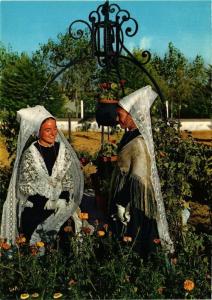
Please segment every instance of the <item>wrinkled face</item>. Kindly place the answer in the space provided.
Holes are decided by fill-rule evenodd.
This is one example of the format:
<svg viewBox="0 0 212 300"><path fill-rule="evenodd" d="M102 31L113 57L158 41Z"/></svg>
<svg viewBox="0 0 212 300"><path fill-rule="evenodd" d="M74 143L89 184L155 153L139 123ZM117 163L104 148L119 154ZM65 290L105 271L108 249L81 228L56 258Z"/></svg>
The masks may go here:
<svg viewBox="0 0 212 300"><path fill-rule="evenodd" d="M57 134L57 129L56 120L52 119L48 119L41 125L39 133L39 141L41 145L46 146L50 146L55 143L55 141Z"/></svg>
<svg viewBox="0 0 212 300"><path fill-rule="evenodd" d="M116 111L117 111L117 120L119 123L121 127L121 128L125 129L127 128L131 130L132 129L136 128L136 126L132 118L129 113L122 108L120 107L118 107Z"/></svg>

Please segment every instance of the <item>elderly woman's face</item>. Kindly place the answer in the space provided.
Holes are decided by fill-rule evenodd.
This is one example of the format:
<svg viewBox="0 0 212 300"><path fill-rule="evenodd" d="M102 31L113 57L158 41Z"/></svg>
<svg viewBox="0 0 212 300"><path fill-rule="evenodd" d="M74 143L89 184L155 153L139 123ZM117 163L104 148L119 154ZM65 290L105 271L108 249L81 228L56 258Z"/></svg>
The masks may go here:
<svg viewBox="0 0 212 300"><path fill-rule="evenodd" d="M136 126L130 114L122 108L120 107L118 107L116 111L117 111L117 119L121 127L121 128L126 129L126 128L131 129L137 128L136 127Z"/></svg>
<svg viewBox="0 0 212 300"><path fill-rule="evenodd" d="M41 125L39 135L39 141L41 145L46 146L50 146L55 143L55 141L57 134L57 129L56 120L52 119L48 119Z"/></svg>

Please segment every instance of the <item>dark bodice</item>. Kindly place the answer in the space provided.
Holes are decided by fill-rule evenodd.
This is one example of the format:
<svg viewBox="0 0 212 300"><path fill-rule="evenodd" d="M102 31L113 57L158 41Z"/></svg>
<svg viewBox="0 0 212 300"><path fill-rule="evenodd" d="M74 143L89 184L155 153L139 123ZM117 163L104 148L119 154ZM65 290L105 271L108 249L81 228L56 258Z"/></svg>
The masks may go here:
<svg viewBox="0 0 212 300"><path fill-rule="evenodd" d="M53 146L49 147L45 147L41 145L37 142L36 141L35 146L38 150L43 158L49 174L50 176L52 173L52 169L57 158L59 150L59 144L57 141Z"/></svg>

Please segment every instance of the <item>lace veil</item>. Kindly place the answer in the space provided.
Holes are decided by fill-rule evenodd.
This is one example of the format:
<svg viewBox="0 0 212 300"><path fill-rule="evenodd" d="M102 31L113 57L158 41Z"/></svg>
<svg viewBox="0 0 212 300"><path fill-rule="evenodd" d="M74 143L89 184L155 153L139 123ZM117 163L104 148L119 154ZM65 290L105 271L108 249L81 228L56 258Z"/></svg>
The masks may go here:
<svg viewBox="0 0 212 300"><path fill-rule="evenodd" d="M157 224L159 236L161 240L162 246L170 252L174 251L173 243L170 237L168 229L168 224L166 219L166 215L161 191L160 182L157 169L154 151L154 145L152 133L150 112L150 108L157 96L157 93L152 90L150 85L141 88L120 100L119 105L127 111L132 117L135 123L143 137L147 147L151 160L151 180L153 185L157 206Z"/></svg>
<svg viewBox="0 0 212 300"><path fill-rule="evenodd" d="M17 119L20 123L20 127L17 144L17 148L16 157L6 199L3 208L1 227L1 238L6 238L8 243L14 244L16 238L18 234L18 208L19 201L17 191L17 184L18 170L23 151L25 148L27 142L31 136L36 135L38 136L39 130L41 125L44 120L50 117L55 119L43 106L37 105L38 106L21 109L17 113ZM68 150L71 155L72 161L72 170L74 185L74 201L77 207L80 203L82 198L84 185L83 175L81 171L81 166L76 154L71 146L63 134L60 130L58 130L57 139L58 142L63 143Z"/></svg>

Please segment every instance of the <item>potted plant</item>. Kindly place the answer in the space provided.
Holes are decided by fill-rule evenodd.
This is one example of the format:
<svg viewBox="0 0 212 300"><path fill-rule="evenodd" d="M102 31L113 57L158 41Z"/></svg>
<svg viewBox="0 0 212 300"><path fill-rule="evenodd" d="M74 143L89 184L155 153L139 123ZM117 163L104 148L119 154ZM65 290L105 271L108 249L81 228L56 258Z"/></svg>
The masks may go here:
<svg viewBox="0 0 212 300"><path fill-rule="evenodd" d="M116 161L117 159L117 145L115 140L111 141L109 141L103 145L102 149L100 151L99 156L101 160L105 162L108 161Z"/></svg>
<svg viewBox="0 0 212 300"><path fill-rule="evenodd" d="M116 117L116 109L119 99L123 96L123 92L122 90L124 86L125 82L125 80L120 80L119 83L111 82L104 82L99 84L98 98L98 102L96 112L96 120L98 124L98 125L109 126L114 126L117 124Z"/></svg>

